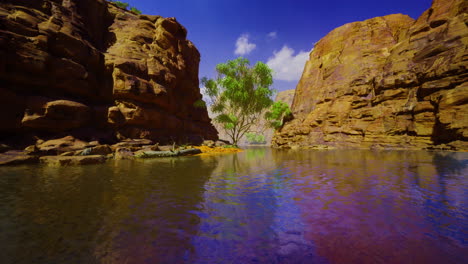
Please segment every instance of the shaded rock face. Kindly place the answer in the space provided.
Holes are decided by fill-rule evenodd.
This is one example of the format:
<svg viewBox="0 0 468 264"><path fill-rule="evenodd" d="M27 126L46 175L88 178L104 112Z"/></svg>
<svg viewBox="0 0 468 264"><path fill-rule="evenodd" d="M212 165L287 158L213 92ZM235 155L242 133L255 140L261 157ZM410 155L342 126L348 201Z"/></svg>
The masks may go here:
<svg viewBox="0 0 468 264"><path fill-rule="evenodd" d="M147 138L159 141L188 141L217 138L217 132L211 124L206 109L195 108L193 103L201 98L198 86L198 68L200 55L194 45L186 39L187 31L173 18L133 14L103 0L72 0L68 1L52 0L33 1L25 0L5 0L0 3L0 112L0 140L10 136L40 134L52 136L57 134L88 135L104 135L111 138Z"/></svg>
<svg viewBox="0 0 468 264"><path fill-rule="evenodd" d="M425 12L415 21L407 16L399 14L373 18L365 21L347 24L334 30L318 42L311 54L296 90L292 110L295 118L284 126L274 137L273 145L277 147L351 147L430 148L436 145L452 149L468 149L468 87L467 54L468 38L468 3L462 0L435 0L430 9Z"/></svg>

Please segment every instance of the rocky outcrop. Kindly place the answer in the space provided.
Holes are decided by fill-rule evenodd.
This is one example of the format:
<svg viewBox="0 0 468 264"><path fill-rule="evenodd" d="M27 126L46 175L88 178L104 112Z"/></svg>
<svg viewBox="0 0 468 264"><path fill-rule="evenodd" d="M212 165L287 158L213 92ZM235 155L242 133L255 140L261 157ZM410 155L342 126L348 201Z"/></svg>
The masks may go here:
<svg viewBox="0 0 468 264"><path fill-rule="evenodd" d="M286 124L274 137L273 145L277 147L307 147L326 148L330 147L397 148L442 148L467 150L468 128L468 51L468 3L462 0L434 0L432 6L415 21L407 16L399 14L373 18L365 21L347 24L332 31L315 45L297 88L292 107L294 119Z"/></svg>
<svg viewBox="0 0 468 264"><path fill-rule="evenodd" d="M180 141L199 141L217 138L217 132L211 124L206 109L194 107L194 103L202 98L198 85L198 69L200 54L192 43L186 39L187 30L173 18L164 18L159 16L137 15L119 8L112 3L102 0L43 0L39 1L19 0L5 0L0 3L0 110L0 141L15 135L15 141L20 136L58 137L65 135L73 135L87 140L106 139L145 138L163 142Z"/></svg>
<svg viewBox="0 0 468 264"><path fill-rule="evenodd" d="M295 89L289 89L291 90L287 90L279 92L278 93L275 99L275 102L282 101L289 105L290 106L292 105L295 93Z"/></svg>
<svg viewBox="0 0 468 264"><path fill-rule="evenodd" d="M108 160L133 160L137 158L146 158L174 157L195 155L203 153L231 153L240 151L240 149L230 147L226 148L226 143L221 141L204 140L199 146L185 145L178 145L174 143L171 145L160 145L148 139L127 139L113 145L101 144L97 141L87 142L72 136L65 137L46 141L40 139L33 145L28 146L23 150L11 150L7 145L0 154L0 166L41 163L49 165L57 165L61 166L76 165L83 165L103 163Z"/></svg>

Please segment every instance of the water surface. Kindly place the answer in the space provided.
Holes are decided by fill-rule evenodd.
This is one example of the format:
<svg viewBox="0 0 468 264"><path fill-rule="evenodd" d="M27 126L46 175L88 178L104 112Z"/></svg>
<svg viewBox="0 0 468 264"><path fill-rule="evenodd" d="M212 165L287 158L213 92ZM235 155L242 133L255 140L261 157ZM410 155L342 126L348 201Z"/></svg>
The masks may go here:
<svg viewBox="0 0 468 264"><path fill-rule="evenodd" d="M308 263L463 263L468 257L468 177L468 153L412 151L382 151L342 150L324 151L312 150L282 151L265 148L253 148L241 153L217 156L168 158L139 161L114 161L101 165L62 168L38 166L0 167L0 263L127 263Z"/></svg>

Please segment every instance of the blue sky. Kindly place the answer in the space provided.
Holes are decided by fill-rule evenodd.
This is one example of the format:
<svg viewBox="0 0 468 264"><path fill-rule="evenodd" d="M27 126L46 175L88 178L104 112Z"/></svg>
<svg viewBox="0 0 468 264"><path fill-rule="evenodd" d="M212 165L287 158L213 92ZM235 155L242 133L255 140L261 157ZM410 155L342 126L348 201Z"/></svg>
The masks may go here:
<svg viewBox="0 0 468 264"><path fill-rule="evenodd" d="M219 63L235 58L241 55L249 59L253 65L256 61L270 62L271 66L276 69L274 88L280 90L292 89L296 86L309 52L315 43L333 29L349 22L360 21L374 17L397 13L407 14L415 19L430 7L432 0L325 0L318 1L308 0L285 0L281 1L273 0L239 0L235 1L219 0L123 0L136 7L146 14L174 17L188 29L188 37L196 46L201 54L200 77L215 77L215 66Z"/></svg>

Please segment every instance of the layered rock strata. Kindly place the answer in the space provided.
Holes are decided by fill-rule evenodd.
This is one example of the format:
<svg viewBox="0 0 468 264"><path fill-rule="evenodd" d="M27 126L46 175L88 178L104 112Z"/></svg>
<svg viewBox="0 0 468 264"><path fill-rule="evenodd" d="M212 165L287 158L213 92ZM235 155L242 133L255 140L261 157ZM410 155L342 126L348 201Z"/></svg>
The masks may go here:
<svg viewBox="0 0 468 264"><path fill-rule="evenodd" d="M398 148L441 148L467 150L468 128L468 2L463 0L434 0L432 6L415 21L407 16L399 14L373 18L365 21L347 24L334 30L318 42L311 53L296 91L292 108L295 119L286 124L273 140L273 145L277 147L308 147L325 148L329 147Z"/></svg>
<svg viewBox="0 0 468 264"><path fill-rule="evenodd" d="M211 124L206 109L194 107L194 103L202 98L198 85L198 68L200 55L195 46L186 38L188 31L173 18L134 14L103 0L43 0L39 1L19 0L5 0L0 3L0 112L0 141L20 135L48 137L72 135L91 140L103 138L107 140L133 138L145 138L163 142L180 141L199 141L217 138L217 132Z"/></svg>

